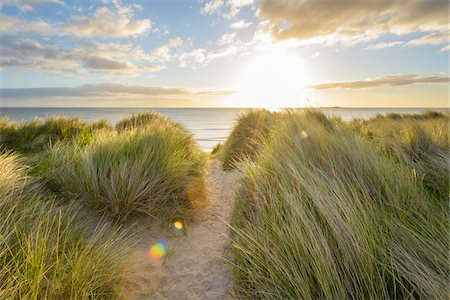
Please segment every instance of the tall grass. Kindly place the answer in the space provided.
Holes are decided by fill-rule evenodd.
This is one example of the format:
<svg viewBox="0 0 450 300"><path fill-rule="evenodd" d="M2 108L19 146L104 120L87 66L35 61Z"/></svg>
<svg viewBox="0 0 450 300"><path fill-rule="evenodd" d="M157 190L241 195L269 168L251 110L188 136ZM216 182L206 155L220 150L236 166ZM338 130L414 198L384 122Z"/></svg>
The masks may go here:
<svg viewBox="0 0 450 300"><path fill-rule="evenodd" d="M388 156L413 168L417 175L430 190L434 192L445 201L448 201L449 191L449 166L448 162L449 144L448 128L449 124L449 116L444 114L429 112L412 116L408 115L401 115L397 118L393 119L388 116L384 117L379 116L369 120L355 120L350 123L350 129L356 132L370 142L375 145Z"/></svg>
<svg viewBox="0 0 450 300"><path fill-rule="evenodd" d="M271 129L276 122L276 115L278 114L265 110L253 110L239 116L236 124L226 142L221 147L219 152L216 148L217 155L223 163L224 169L231 169L235 167L236 163L246 159L255 157L263 140L270 134Z"/></svg>
<svg viewBox="0 0 450 300"><path fill-rule="evenodd" d="M94 131L101 129L111 129L111 125L105 120L100 120L91 124L90 125L78 118L71 118L60 116L52 116L45 119L37 119L27 122L18 122L3 118L0 121L0 148L5 148L9 150L13 150L23 152L30 152L41 151L46 147L62 140L75 140L81 144L86 144L90 142Z"/></svg>
<svg viewBox="0 0 450 300"><path fill-rule="evenodd" d="M428 192L407 165L401 164L379 153L372 145L347 131L335 127L332 121L319 112L309 111L301 114L287 112L281 116L270 137L264 141L260 153L254 161L246 161L241 166L244 175L234 199L231 224L236 297L263 299L406 299L410 298L443 299L448 298L448 237L448 209L447 205Z"/></svg>
<svg viewBox="0 0 450 300"><path fill-rule="evenodd" d="M45 176L50 184L59 194L69 199L77 199L103 214L105 213L117 219L124 219L133 214L141 213L156 217L164 217L176 214L186 214L190 209L200 207L206 204L204 180L206 161L206 156L200 149L191 135L180 125L165 118L160 118L152 121L148 126L125 130L119 133L111 132L102 132L97 135L93 142L82 148L75 144L59 144L52 148L48 161L48 170Z"/></svg>
<svg viewBox="0 0 450 300"><path fill-rule="evenodd" d="M29 186L25 167L17 156L5 153L0 155L0 214L2 218L0 225L0 299L81 299L116 298L121 288L122 272L126 256L126 248L124 244L127 240L121 233L112 231L103 225L85 218L79 219L79 209L74 206L55 207L53 199L40 195L34 188Z"/></svg>
<svg viewBox="0 0 450 300"><path fill-rule="evenodd" d="M118 132L129 129L141 128L151 124L154 122L159 121L166 120L164 121L175 123L171 121L166 117L156 112L140 112L142 113L133 114L130 116L125 117L116 124L115 127Z"/></svg>

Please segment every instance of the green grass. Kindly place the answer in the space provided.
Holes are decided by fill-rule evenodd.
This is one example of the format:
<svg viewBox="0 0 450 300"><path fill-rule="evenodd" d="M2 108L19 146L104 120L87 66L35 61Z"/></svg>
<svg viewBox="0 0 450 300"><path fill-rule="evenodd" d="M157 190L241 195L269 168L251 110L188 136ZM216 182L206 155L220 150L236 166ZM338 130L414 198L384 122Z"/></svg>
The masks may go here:
<svg viewBox="0 0 450 300"><path fill-rule="evenodd" d="M95 131L102 129L111 129L111 125L105 120L100 120L91 124L90 125L78 118L70 118L62 116L52 116L45 119L37 119L27 122L18 122L3 118L0 121L0 148L26 153L31 153L44 150L46 147L62 140L74 140L80 144L85 144L89 143Z"/></svg>
<svg viewBox="0 0 450 300"><path fill-rule="evenodd" d="M44 196L30 184L29 179L26 175L26 167L15 154L0 154L0 213L2 220L0 227L0 299L114 299L119 295L123 276L123 269L130 241L123 234L109 229L106 225L89 218L80 218L80 209L73 205L61 207L56 207L52 197Z"/></svg>
<svg viewBox="0 0 450 300"><path fill-rule="evenodd" d="M235 291L237 298L268 299L406 299L412 298L433 299L448 299L448 205L439 196L428 189L426 181L417 175L411 166L381 152L369 142L345 128L335 126L336 120L331 120L316 110L302 113L285 112L279 117L271 135L263 141L258 155L252 160L244 160L240 167L243 173L243 178L235 195L232 211L232 243Z"/></svg>
<svg viewBox="0 0 450 300"><path fill-rule="evenodd" d="M449 172L448 158L449 148L449 137L448 133L449 121L449 115L435 112L424 112L423 114L413 115L401 115L397 118L392 118L388 115L384 117L379 116L369 120L355 120L349 123L350 129L360 135L368 141L372 143L386 155L411 167L429 190L435 193L445 201L448 201L449 189L449 182L448 178Z"/></svg>
<svg viewBox="0 0 450 300"><path fill-rule="evenodd" d="M0 225L0 299L116 299L121 297L128 258L134 247L134 237L110 220L135 222L134 216L149 215L163 221L174 216L190 216L196 209L207 205L205 190L205 173L207 155L202 152L192 136L180 124L158 114L142 114L121 120L117 130L104 120L88 124L77 118L54 117L23 123L0 119L0 145L5 149L0 156L0 214L2 218Z"/></svg>
<svg viewBox="0 0 450 300"><path fill-rule="evenodd" d="M172 122L168 118L156 112L143 112L141 113L133 114L130 116L125 117L121 120L115 125L116 130L119 132L130 129L141 128L151 124L154 122L163 120L167 122ZM173 125L176 123L172 121Z"/></svg>
<svg viewBox="0 0 450 300"><path fill-rule="evenodd" d="M147 125L134 129L128 129L121 132L100 132L91 143L83 147L73 143L63 143L55 145L51 150L45 163L46 169L44 176L53 190L66 199L76 199L102 214L106 214L120 220L125 219L135 214L145 214L158 218L162 218L183 214L188 214L191 209L206 205L204 181L206 162L206 155L202 152L193 138L181 125L165 118L157 118Z"/></svg>
<svg viewBox="0 0 450 300"><path fill-rule="evenodd" d="M215 150L215 153L222 162L225 169L230 169L235 168L236 164L246 159L251 159L255 157L259 150L262 141L269 135L270 135L271 129L276 122L276 118L277 114L266 110L253 110L239 116L236 124L226 142L220 148Z"/></svg>

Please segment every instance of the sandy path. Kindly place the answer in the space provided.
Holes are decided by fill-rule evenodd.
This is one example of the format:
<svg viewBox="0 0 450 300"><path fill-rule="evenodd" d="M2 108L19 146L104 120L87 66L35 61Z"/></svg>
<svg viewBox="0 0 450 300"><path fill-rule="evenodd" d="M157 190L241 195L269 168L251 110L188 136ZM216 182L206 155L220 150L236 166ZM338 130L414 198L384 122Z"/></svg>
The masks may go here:
<svg viewBox="0 0 450 300"><path fill-rule="evenodd" d="M229 230L224 221L228 221L232 196L238 177L237 172L224 172L218 160L211 160L207 183L208 189L207 193L212 205L207 209L199 212L195 221L186 225L186 235L178 235L168 232L148 232L143 234L140 248L137 252L135 261L130 267L130 276L123 299L230 299L229 292L231 281L231 272L224 260L229 243L227 236ZM162 238L167 238L168 254L163 263L156 265L148 260L145 254L150 244Z"/></svg>

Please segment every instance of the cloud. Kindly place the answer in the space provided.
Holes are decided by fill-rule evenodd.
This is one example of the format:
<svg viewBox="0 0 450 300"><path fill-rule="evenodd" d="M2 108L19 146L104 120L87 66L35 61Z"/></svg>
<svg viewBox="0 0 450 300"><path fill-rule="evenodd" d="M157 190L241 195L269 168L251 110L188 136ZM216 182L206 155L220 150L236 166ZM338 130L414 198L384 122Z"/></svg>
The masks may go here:
<svg viewBox="0 0 450 300"><path fill-rule="evenodd" d="M152 51L152 56L154 57L154 61L163 62L167 62L172 60L173 56L172 50L176 48L179 48L183 46L184 42L181 38L177 37L172 39L171 39L167 42L161 46L157 48Z"/></svg>
<svg viewBox="0 0 450 300"><path fill-rule="evenodd" d="M199 96L197 95L208 96L221 96L233 93L231 90L213 90L207 89L197 90L182 88L173 88L153 86L114 84L101 84L97 85L84 85L79 87L45 88L4 88L0 89L0 94L3 99L38 99L54 97L107 97L116 96L121 97L128 96L160 97Z"/></svg>
<svg viewBox="0 0 450 300"><path fill-rule="evenodd" d="M207 50L200 48L191 51L183 52L179 57L180 67L185 67L189 65L193 65L200 64L204 63L206 58L205 51Z"/></svg>
<svg viewBox="0 0 450 300"><path fill-rule="evenodd" d="M201 12L203 14L212 14L218 11L224 5L224 1L222 0L212 0L212 1L205 3L206 4L202 7Z"/></svg>
<svg viewBox="0 0 450 300"><path fill-rule="evenodd" d="M0 32L12 33L23 32L39 33L43 34L50 33L51 29L52 28L50 24L42 20L25 21L16 17L11 16L4 14L0 11Z"/></svg>
<svg viewBox="0 0 450 300"><path fill-rule="evenodd" d="M218 40L218 45L221 46L233 44L236 42L237 42L236 34L235 32L233 33L228 33L221 36Z"/></svg>
<svg viewBox="0 0 450 300"><path fill-rule="evenodd" d="M224 0L213 0L204 4L201 10L201 14L216 14L220 15L226 19L232 19L239 13L242 8L253 5L253 0L229 0L225 2Z"/></svg>
<svg viewBox="0 0 450 300"><path fill-rule="evenodd" d="M446 84L450 83L450 77L441 75L433 75L425 76L427 75L405 74L398 74L396 75L389 75L366 79L365 80L347 81L329 82L308 86L311 88L319 90L330 89L360 89L382 87L404 86L408 85L419 84Z"/></svg>
<svg viewBox="0 0 450 300"><path fill-rule="evenodd" d="M251 24L252 26L252 22L246 22L243 20L241 20L230 24L230 28L237 29L243 29L248 28Z"/></svg>
<svg viewBox="0 0 450 300"><path fill-rule="evenodd" d="M68 24L61 26L60 31L64 34L68 34L80 37L93 37L120 38L140 35L147 32L151 29L151 19L133 20L130 8L125 8L121 6L114 11L107 7L101 7L97 8L92 16L88 17L80 16L75 18L72 24Z"/></svg>
<svg viewBox="0 0 450 300"><path fill-rule="evenodd" d="M449 51L450 49L450 45L446 45L446 46L440 49L439 51L442 52Z"/></svg>
<svg viewBox="0 0 450 300"><path fill-rule="evenodd" d="M154 62L154 57L142 51L141 47L135 47L130 43L123 44L109 43L86 42L78 44L74 44L72 48L67 48L61 47L55 44L44 44L32 39L19 39L15 36L1 36L0 41L2 47L0 47L0 68L7 68L15 67L35 71L42 71L54 73L61 73L66 72L72 74L81 74L89 71L96 72L103 72L114 75L134 76L142 72L156 71L162 69L164 66L148 64Z"/></svg>
<svg viewBox="0 0 450 300"><path fill-rule="evenodd" d="M64 1L60 0L0 0L0 7L3 6L13 6L18 8L23 11L32 11L35 6L52 3L54 4L65 5Z"/></svg>
<svg viewBox="0 0 450 300"><path fill-rule="evenodd" d="M320 38L318 42L339 40L343 42L354 43L364 41L373 40L384 34L390 33L399 34L406 34L416 32L440 32L448 30L448 18L449 2L445 0L399 0L395 1L387 0L341 1L328 0L324 1L308 0L260 0L259 18L268 21L267 29L277 40L294 39L302 40Z"/></svg>
<svg viewBox="0 0 450 300"><path fill-rule="evenodd" d="M125 70L129 68L128 62L124 61L116 61L111 59L95 56L89 56L85 58L84 57L83 61L86 68L98 70Z"/></svg>
<svg viewBox="0 0 450 300"><path fill-rule="evenodd" d="M440 32L437 32L429 34L413 40L410 41L405 45L410 46L431 45L436 45L448 43L448 42L450 31L444 31Z"/></svg>
<svg viewBox="0 0 450 300"><path fill-rule="evenodd" d="M406 43L403 41L395 41L393 42L385 42L379 43L372 45L370 45L364 49L372 50L375 50L389 48L403 45Z"/></svg>
<svg viewBox="0 0 450 300"><path fill-rule="evenodd" d="M238 54L239 50L239 48L235 46L230 46L225 48L209 51L206 58L206 61L208 61L208 62L215 59L231 56Z"/></svg>
<svg viewBox="0 0 450 300"><path fill-rule="evenodd" d="M364 49L372 50L388 48L399 46L410 47L420 46L427 45L439 45L448 43L449 31L443 31L441 32L436 32L425 35L419 38L414 39L409 41L402 41L384 42L368 46Z"/></svg>
<svg viewBox="0 0 450 300"><path fill-rule="evenodd" d="M249 6L253 4L253 0L228 0L227 5L229 8L229 9L228 13L224 13L223 16L223 17L227 19L231 19L235 17L240 11L243 8L247 6Z"/></svg>

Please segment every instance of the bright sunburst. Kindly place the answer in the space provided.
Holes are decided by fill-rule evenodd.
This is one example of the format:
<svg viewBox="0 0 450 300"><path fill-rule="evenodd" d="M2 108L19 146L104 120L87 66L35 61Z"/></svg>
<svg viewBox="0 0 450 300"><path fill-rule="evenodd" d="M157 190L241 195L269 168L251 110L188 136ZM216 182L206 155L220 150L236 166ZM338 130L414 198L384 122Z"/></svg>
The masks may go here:
<svg viewBox="0 0 450 300"><path fill-rule="evenodd" d="M305 97L303 94L303 88L305 84L305 64L299 57L288 52L282 48L276 47L272 47L272 49L267 50L251 59L243 68L234 89L238 92L233 97L234 104L238 106L253 107L263 107L269 109L276 109L282 107L296 107L305 105Z"/></svg>

